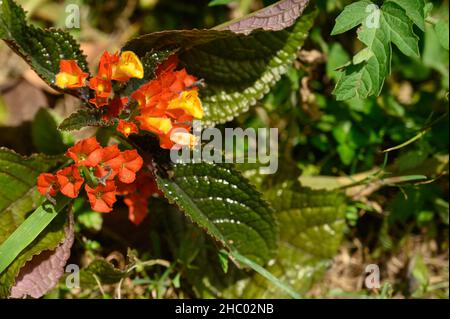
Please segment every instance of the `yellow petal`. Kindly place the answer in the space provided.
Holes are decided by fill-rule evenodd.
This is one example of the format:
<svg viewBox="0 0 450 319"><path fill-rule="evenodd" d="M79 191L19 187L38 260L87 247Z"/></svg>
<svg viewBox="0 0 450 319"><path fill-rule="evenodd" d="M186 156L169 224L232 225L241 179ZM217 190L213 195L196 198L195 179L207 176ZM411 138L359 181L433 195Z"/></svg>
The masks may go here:
<svg viewBox="0 0 450 319"><path fill-rule="evenodd" d="M170 101L169 106L168 104L168 109L182 109L195 118L199 119L203 118L204 114L203 108L197 92L195 89L190 91L186 91L182 92L180 96Z"/></svg>
<svg viewBox="0 0 450 319"><path fill-rule="evenodd" d="M113 79L130 78L137 78L142 79L144 75L144 71L143 66L140 60L134 52L130 51L125 51L121 53L119 61L117 65L113 70Z"/></svg>
<svg viewBox="0 0 450 319"><path fill-rule="evenodd" d="M70 74L65 72L61 72L56 75L55 85L63 89L67 88L69 86L77 84L79 80L79 77L75 75Z"/></svg>

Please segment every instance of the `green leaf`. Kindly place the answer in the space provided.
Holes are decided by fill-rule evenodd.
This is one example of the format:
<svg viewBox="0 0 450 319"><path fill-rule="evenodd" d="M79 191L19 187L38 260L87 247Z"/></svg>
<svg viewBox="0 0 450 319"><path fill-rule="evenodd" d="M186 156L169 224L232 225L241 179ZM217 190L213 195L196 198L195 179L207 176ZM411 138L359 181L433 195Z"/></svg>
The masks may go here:
<svg viewBox="0 0 450 319"><path fill-rule="evenodd" d="M415 58L419 57L418 37L413 33L413 23L400 6L393 2L386 2L380 9L372 4L371 9L366 11L366 16L362 19L361 26L358 30L358 39L367 46L355 56L351 65L345 67L333 93L337 100L348 100L354 98L365 99L369 96L374 95L379 95L382 89L385 79L390 73L390 69L392 50L391 43L395 44L403 54Z"/></svg>
<svg viewBox="0 0 450 319"><path fill-rule="evenodd" d="M4 148L0 148L0 243L5 242L10 235L25 221L28 213L33 211L43 203L45 199L36 189L36 181L39 174L56 168L64 161L59 157L49 157L41 155L35 155L31 157L24 157L10 150ZM33 254L24 253L34 245L30 245L8 268L6 277L0 277L0 295L7 296L15 276L23 265ZM0 263L7 263L8 260L2 257ZM41 252L37 248L32 251ZM20 260L20 256L26 256Z"/></svg>
<svg viewBox="0 0 450 319"><path fill-rule="evenodd" d="M30 217L30 221L47 221L54 218L50 225L40 232L39 236L30 243L6 269L0 275L0 298L9 298L10 290L15 281L15 279L22 267L35 256L46 250L53 250L64 240L65 234L65 226L67 225L68 219L66 214L57 214L56 210L49 206L47 208L41 207ZM39 229L37 228L33 229L28 223L28 218L18 230L20 232L25 231L25 228L34 233ZM2 269L6 261L11 256L2 254ZM68 204L61 201L57 209L59 210L63 204ZM25 242L18 241L18 245L24 246ZM41 227L46 223L39 223Z"/></svg>
<svg viewBox="0 0 450 319"><path fill-rule="evenodd" d="M270 201L276 212L275 217L281 229L276 259L265 269L282 282L289 283L297 293L302 294L307 292L317 280L321 278L330 264L340 245L344 226L345 198L341 193L322 191L314 191L296 186L291 183L285 183L282 187L278 187L268 191L265 197ZM257 274L250 278L242 280L226 291L224 297L253 298L283 298L287 297L286 291L275 285L271 285L262 275Z"/></svg>
<svg viewBox="0 0 450 319"><path fill-rule="evenodd" d="M36 183L38 175L43 172L49 171L64 162L60 157L48 157L40 155L36 155L26 158L10 150L4 148L0 148L0 243L4 241L26 218L26 214L36 209L46 199L36 190Z"/></svg>
<svg viewBox="0 0 450 319"><path fill-rule="evenodd" d="M235 251L248 258L260 264L266 263L272 256L276 247L276 225L272 215L272 211L262 199L260 194L242 176L229 165L215 165L203 163L199 164L175 164L169 174L173 177L166 177L158 176L157 181L160 189L170 201L176 203L185 214L230 251Z"/></svg>
<svg viewBox="0 0 450 319"><path fill-rule="evenodd" d="M347 31L361 24L367 16L367 7L373 3L367 0L363 0L361 1L355 2L345 7L344 9L336 19L335 25L330 35L336 35Z"/></svg>
<svg viewBox="0 0 450 319"><path fill-rule="evenodd" d="M89 72L88 65L85 57L82 53L78 45L71 35L64 31L55 29L43 30L27 24L25 14L21 7L11 0L2 0L0 7L0 37L35 70L37 74L51 86L55 89L62 91L54 85L55 77L59 70L59 63L61 59L71 59L76 60L78 64L85 72ZM85 95L85 89L71 90L65 91L78 96Z"/></svg>
<svg viewBox="0 0 450 319"><path fill-rule="evenodd" d="M330 50L328 56L326 68L328 77L337 81L340 77L342 73L335 70L342 67L349 62L350 58L348 54L345 50L340 43L336 42L331 45Z"/></svg>
<svg viewBox="0 0 450 319"><path fill-rule="evenodd" d="M124 50L132 50L142 57L148 52L166 49L179 49L178 56L181 62L187 69L189 73L205 80L206 87L201 90L201 97L205 111L204 125L223 123L246 111L265 95L287 70L289 65L293 62L313 23L315 12L310 12L302 15L293 26L286 30L272 31L256 30L247 35L233 33L229 31L205 30L166 31L149 34L132 40L125 45ZM269 27L275 28L276 24Z"/></svg>
<svg viewBox="0 0 450 319"><path fill-rule="evenodd" d="M418 38L413 31L413 26L411 20L405 15L405 11L397 5L391 2L385 3L382 8L382 26L389 30L390 36L390 40L406 55L412 57L419 57Z"/></svg>
<svg viewBox="0 0 450 319"><path fill-rule="evenodd" d="M80 271L80 286L84 288L98 285L97 281L95 277L99 280L101 284L114 284L118 282L123 278L127 276L127 272L120 270L116 268L109 262L103 259L97 259L92 262L85 268Z"/></svg>
<svg viewBox="0 0 450 319"><path fill-rule="evenodd" d="M439 20L434 26L439 42L442 46L444 48L448 51L449 49L449 24L448 22L443 20Z"/></svg>
<svg viewBox="0 0 450 319"><path fill-rule="evenodd" d="M54 115L46 108L41 108L36 115L32 124L32 137L33 143L37 150L46 154L51 155L56 155L64 153L66 149L66 146L63 141L63 137L61 133L57 128L57 122Z"/></svg>
<svg viewBox="0 0 450 319"><path fill-rule="evenodd" d="M4 241L0 244L0 274L4 271L19 254L32 242L36 239L39 235L51 222L58 214L70 201L67 197L59 196L57 199L57 204L55 205L46 202L37 209Z"/></svg>
<svg viewBox="0 0 450 319"><path fill-rule="evenodd" d="M105 127L114 124L103 120L99 111L92 109L82 109L72 114L61 122L58 128L63 131L70 131L79 130L87 126Z"/></svg>
<svg viewBox="0 0 450 319"><path fill-rule="evenodd" d="M214 0L210 2L209 1L208 6L212 7L214 6L227 5L233 2L235 2L238 0Z"/></svg>
<svg viewBox="0 0 450 319"><path fill-rule="evenodd" d="M393 2L397 4L402 8L404 9L408 17L423 31L425 31L425 4L424 0L387 0Z"/></svg>

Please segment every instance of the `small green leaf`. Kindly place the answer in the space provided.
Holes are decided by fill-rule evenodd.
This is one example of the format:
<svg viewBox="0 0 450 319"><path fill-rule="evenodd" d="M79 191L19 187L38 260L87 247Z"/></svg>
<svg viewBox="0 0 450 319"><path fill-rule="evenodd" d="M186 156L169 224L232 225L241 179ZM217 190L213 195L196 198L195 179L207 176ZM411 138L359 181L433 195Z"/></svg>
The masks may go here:
<svg viewBox="0 0 450 319"><path fill-rule="evenodd" d="M266 263L274 253L276 246L276 226L271 210L258 193L239 172L235 171L230 165L215 165L203 163L199 164L175 164L170 172L171 178L159 176L157 180L159 188L169 200L177 204L185 214L230 251L236 251L242 255L260 264Z"/></svg>
<svg viewBox="0 0 450 319"><path fill-rule="evenodd" d="M336 18L336 22L334 27L330 35L336 35L347 31L361 24L367 16L367 7L373 3L367 0L364 0L352 3L344 8L340 15Z"/></svg>
<svg viewBox="0 0 450 319"><path fill-rule="evenodd" d="M105 121L101 118L101 114L96 110L92 109L82 109L72 114L61 122L58 128L63 131L70 131L79 130L87 126L105 127L114 124L109 122Z"/></svg>
<svg viewBox="0 0 450 319"><path fill-rule="evenodd" d="M209 2L208 6L212 7L213 6L227 5L233 2L235 2L238 0L214 0L210 2Z"/></svg>
<svg viewBox="0 0 450 319"><path fill-rule="evenodd" d="M448 22L443 20L439 20L434 26L439 42L442 46L444 48L448 51L449 49L449 24Z"/></svg>
<svg viewBox="0 0 450 319"><path fill-rule="evenodd" d="M92 262L85 268L80 271L80 287L90 287L98 285L97 281L95 277L99 280L101 284L114 284L118 282L123 278L127 276L127 272L116 268L109 262L103 259L97 259Z"/></svg>

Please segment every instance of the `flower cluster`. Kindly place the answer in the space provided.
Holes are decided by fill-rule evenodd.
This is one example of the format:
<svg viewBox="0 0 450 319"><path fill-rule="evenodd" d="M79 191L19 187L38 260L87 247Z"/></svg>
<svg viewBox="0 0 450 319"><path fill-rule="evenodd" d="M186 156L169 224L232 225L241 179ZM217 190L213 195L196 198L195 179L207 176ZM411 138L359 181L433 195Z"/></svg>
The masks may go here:
<svg viewBox="0 0 450 319"><path fill-rule="evenodd" d="M111 212L113 205L117 200L116 195L125 195L125 202L128 206L130 220L136 224L140 223L147 213L148 198L158 192L154 181L150 174L142 172L143 160L136 150L120 151L117 145L102 147L94 137L86 139L82 140L67 150L66 156L74 161L73 165L59 170L56 174L44 173L39 176L37 182L37 187L40 193L51 199L59 192L70 198L78 198L83 185L92 210L105 213Z"/></svg>
<svg viewBox="0 0 450 319"><path fill-rule="evenodd" d="M203 118L203 109L198 92L199 81L193 76L188 74L185 69L177 70L178 60L174 54L158 67L155 72L156 78L143 85L130 95L123 97L114 92L114 81L125 82L133 78L143 79L144 71L141 61L131 50L111 55L105 51L100 60L97 75L89 79L89 88L94 91L94 97L89 100L91 104L102 110L104 120L118 119L117 131L127 137L131 134L136 134L141 130L152 132L159 137L161 147L169 149L175 146L186 146L193 147L196 141L193 135L189 133L192 127L193 118L199 119ZM85 86L88 74L82 72L74 60L62 60L60 64L60 72L56 77L56 85L62 88L75 88Z"/></svg>
<svg viewBox="0 0 450 319"><path fill-rule="evenodd" d="M198 93L198 80L193 76L188 74L184 68L176 72L177 60L176 56L172 56L162 65L156 71L156 79L152 80L138 89L137 91L132 94L132 98L137 102L138 114L135 118L138 122L141 129L155 133L160 137L160 144L162 148L170 149L176 144L186 146L193 146L196 142L194 136L188 133L191 129L191 124L194 118L199 119L203 118L203 108Z"/></svg>

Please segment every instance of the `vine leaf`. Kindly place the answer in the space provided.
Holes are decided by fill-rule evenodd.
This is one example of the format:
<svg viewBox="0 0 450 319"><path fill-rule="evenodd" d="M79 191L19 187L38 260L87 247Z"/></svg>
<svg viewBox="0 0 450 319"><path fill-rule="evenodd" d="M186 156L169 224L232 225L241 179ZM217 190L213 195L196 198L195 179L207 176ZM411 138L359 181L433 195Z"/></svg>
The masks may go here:
<svg viewBox="0 0 450 319"><path fill-rule="evenodd" d="M315 11L304 12L299 9L307 5L307 1L282 1L286 7L279 5L272 7L274 19L269 18L268 10L266 20L270 22L253 25L245 20L241 21L242 28L233 24L227 26L235 32L228 31L226 25L215 30L181 30L157 32L145 35L132 40L124 46L124 50L132 50L142 57L149 52L167 49L178 49L178 57L189 73L205 80L206 87L201 90L201 96L205 111L204 125L212 125L225 122L246 111L267 93L286 71L295 59L297 53L307 36L308 31L312 26L315 15ZM286 15L292 14L292 19L288 23L284 23L277 13L282 7ZM268 30L258 29L249 32L251 28L264 27ZM291 12L288 6L300 6ZM282 29L292 23L288 29ZM253 17L259 17L257 12Z"/></svg>
<svg viewBox="0 0 450 319"><path fill-rule="evenodd" d="M387 1L380 8L368 0L363 0L350 5L337 17L336 23L331 35L339 34L361 24L358 30L358 39L367 47L355 56L352 63L344 68L333 92L338 100L348 100L356 97L362 99L372 95L379 95L383 86L385 78L390 74L390 68L392 52L392 44L395 44L400 51L407 56L415 58L419 57L418 37L413 30L414 23L401 6L394 1Z"/></svg>
<svg viewBox="0 0 450 319"><path fill-rule="evenodd" d="M276 245L276 226L271 210L251 184L229 165L215 165L203 163L198 164L177 164L173 166L170 173L171 177L158 176L157 181L160 189L170 201L176 203L181 210L191 219L230 251L234 251L260 264L266 264L273 255Z"/></svg>
<svg viewBox="0 0 450 319"><path fill-rule="evenodd" d="M0 38L4 40L8 45L12 49L27 62L46 83L56 90L82 97L86 100L87 89L85 88L74 90L62 90L54 85L56 75L59 71L59 63L61 59L71 59L76 60L81 69L85 72L89 73L88 65L85 57L73 37L67 32L57 29L52 29L44 30L30 25L26 22L26 18L24 10L12 0L3 0L0 4Z"/></svg>

